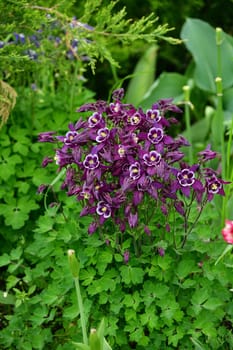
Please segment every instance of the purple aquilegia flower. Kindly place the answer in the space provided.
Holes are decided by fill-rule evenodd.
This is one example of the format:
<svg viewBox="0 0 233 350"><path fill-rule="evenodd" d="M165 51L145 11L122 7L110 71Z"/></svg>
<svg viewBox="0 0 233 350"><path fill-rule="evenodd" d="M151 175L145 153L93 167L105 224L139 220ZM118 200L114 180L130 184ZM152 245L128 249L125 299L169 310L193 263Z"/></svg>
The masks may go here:
<svg viewBox="0 0 233 350"><path fill-rule="evenodd" d="M72 145L74 143L75 139L78 134L76 131L70 131L66 133L66 135L64 139L64 143L67 145Z"/></svg>
<svg viewBox="0 0 233 350"><path fill-rule="evenodd" d="M141 172L140 168L140 164L138 162L134 162L136 163L131 164L129 168L129 174L131 179L136 180L140 177Z"/></svg>
<svg viewBox="0 0 233 350"><path fill-rule="evenodd" d="M137 111L136 113L132 115L129 119L129 123L134 126L134 125L138 125L140 122L141 121L141 117L139 113Z"/></svg>
<svg viewBox="0 0 233 350"><path fill-rule="evenodd" d="M38 137L38 141L41 142L51 142L51 143L55 142L55 137L53 136L57 133L54 131L50 131L48 132L44 132L39 134Z"/></svg>
<svg viewBox="0 0 233 350"><path fill-rule="evenodd" d="M126 250L123 255L125 264L127 264L129 262L130 256L130 252L127 250Z"/></svg>
<svg viewBox="0 0 233 350"><path fill-rule="evenodd" d="M152 127L149 131L147 136L149 141L154 144L157 144L162 141L164 134L163 129L154 127Z"/></svg>
<svg viewBox="0 0 233 350"><path fill-rule="evenodd" d="M146 118L149 122L153 124L158 123L161 119L160 111L156 109L148 109L146 112Z"/></svg>
<svg viewBox="0 0 233 350"><path fill-rule="evenodd" d="M150 152L143 155L143 158L146 165L150 167L153 166L155 166L159 164L161 160L161 154L155 151L150 151Z"/></svg>
<svg viewBox="0 0 233 350"><path fill-rule="evenodd" d="M134 213L130 213L128 219L129 225L131 228L135 228L137 226L138 222L138 213L132 214Z"/></svg>
<svg viewBox="0 0 233 350"><path fill-rule="evenodd" d="M208 199L209 201L212 200L215 194L219 194L224 196L225 195L223 187L223 184L224 182L216 177L215 175L211 176L213 177L207 178L206 183L206 187L208 195Z"/></svg>
<svg viewBox="0 0 233 350"><path fill-rule="evenodd" d="M109 138L110 132L108 128L102 128L98 130L97 133L96 141L99 143L101 143L105 141Z"/></svg>
<svg viewBox="0 0 233 350"><path fill-rule="evenodd" d="M103 201L99 201L97 204L97 206L96 211L99 216L103 216L106 219L110 217L111 215L111 209L109 205L110 204L108 204Z"/></svg>
<svg viewBox="0 0 233 350"><path fill-rule="evenodd" d="M102 124L103 120L102 115L101 113L96 112L91 116L89 117L88 122L88 126L91 128L93 128Z"/></svg>
<svg viewBox="0 0 233 350"><path fill-rule="evenodd" d="M200 171L199 170L199 165L194 165L190 167L189 168L186 164L182 164L182 168L179 172L178 170L173 168L172 171L176 176L176 181L172 181L172 191L170 192L174 193L178 190L180 189L183 194L187 197L191 196L190 195L191 190L194 190L196 197L197 201L200 202L203 194L205 190L203 185L200 180L196 177L196 172Z"/></svg>
<svg viewBox="0 0 233 350"><path fill-rule="evenodd" d="M96 169L99 165L99 158L97 154L88 154L85 158L83 162L84 167L91 170Z"/></svg>
<svg viewBox="0 0 233 350"><path fill-rule="evenodd" d="M177 173L177 177L179 184L183 187L188 187L192 186L195 181L195 174L192 170L188 169L184 169Z"/></svg>
<svg viewBox="0 0 233 350"><path fill-rule="evenodd" d="M203 162L205 162L216 158L217 156L217 152L212 151L210 148L211 147L210 144L209 144L204 151L202 151L198 153L200 161Z"/></svg>

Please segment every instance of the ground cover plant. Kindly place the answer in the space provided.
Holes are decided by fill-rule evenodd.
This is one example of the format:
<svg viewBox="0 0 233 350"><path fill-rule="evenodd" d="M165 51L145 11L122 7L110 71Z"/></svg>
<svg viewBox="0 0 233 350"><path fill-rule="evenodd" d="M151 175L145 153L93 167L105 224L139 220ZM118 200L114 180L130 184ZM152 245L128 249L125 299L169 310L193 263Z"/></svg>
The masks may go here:
<svg viewBox="0 0 233 350"><path fill-rule="evenodd" d="M0 198L1 245L0 310L0 344L3 349L176 349L229 349L233 348L232 325L233 314L232 291L232 183L233 179L232 158L232 84L231 75L232 37L196 19L188 19L184 24L181 36L194 59L183 74L165 72L153 81L155 69L147 68L156 63L160 41L155 44L154 39L166 34L167 25L159 33L152 16L131 28L128 21L121 25L125 12L116 13L111 23L113 4L100 7L92 0L75 13L75 2L64 1L56 7L53 2L32 4L22 1L25 10L22 14L19 4L9 2L9 13L19 21L4 24L0 47L3 66L1 80L1 106L2 128L0 132L1 145ZM134 43L136 39L144 39L139 43L148 49L133 72L129 72L126 78L119 80L116 51L128 42ZM89 78L101 59L108 63L113 76L111 91L104 91L102 100L96 98L95 91L90 90ZM208 38L213 59L211 63L206 57L204 37ZM121 41L121 28L127 28ZM146 32L140 27L148 23ZM204 78L207 71L210 79Z"/></svg>

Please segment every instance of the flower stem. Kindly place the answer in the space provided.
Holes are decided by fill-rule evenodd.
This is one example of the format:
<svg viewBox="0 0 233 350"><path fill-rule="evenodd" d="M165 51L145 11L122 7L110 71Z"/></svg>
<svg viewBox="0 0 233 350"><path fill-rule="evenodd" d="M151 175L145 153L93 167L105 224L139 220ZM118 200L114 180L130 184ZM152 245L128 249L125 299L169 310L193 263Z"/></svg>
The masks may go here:
<svg viewBox="0 0 233 350"><path fill-rule="evenodd" d="M187 240L188 236L192 231L195 226L201 215L205 205L206 205L207 201L207 198L204 199L199 212L194 221L190 227L187 231L185 230L186 231L181 245L181 248L183 248ZM187 220L186 223L188 228L188 218L187 216L185 220Z"/></svg>
<svg viewBox="0 0 233 350"><path fill-rule="evenodd" d="M81 324L83 339L83 343L86 345L88 345L88 340L86 328L86 324L84 310L81 293L80 290L79 279L80 278L76 277L74 279L76 291L77 299L79 307L80 315Z"/></svg>
<svg viewBox="0 0 233 350"><path fill-rule="evenodd" d="M190 109L189 109L191 104L190 101L190 87L187 85L183 87L185 104L185 120L187 132L188 138L190 144L189 151L189 161L191 165L193 162L193 157L192 142L191 122L190 119Z"/></svg>

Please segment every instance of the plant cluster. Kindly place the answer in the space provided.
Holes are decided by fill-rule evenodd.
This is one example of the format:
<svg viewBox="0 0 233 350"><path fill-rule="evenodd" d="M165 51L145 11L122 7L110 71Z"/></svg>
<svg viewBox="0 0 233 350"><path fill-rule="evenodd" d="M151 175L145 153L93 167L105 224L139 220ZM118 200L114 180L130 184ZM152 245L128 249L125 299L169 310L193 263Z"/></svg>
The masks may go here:
<svg viewBox="0 0 233 350"><path fill-rule="evenodd" d="M174 138L168 134L168 128L178 120L174 116L166 117L167 113L180 113L180 109L172 103L171 99L161 100L153 104L151 108L145 111L130 104L126 104L122 102L124 94L123 88L113 91L112 102L98 101L94 103L85 104L79 108L78 113L91 112L87 120L81 118L75 123L69 123L69 130L65 136L57 136L55 131L46 132L39 134L39 142L59 143L55 151L55 157L47 156L41 165L46 166L55 159L60 171L65 168L65 179L61 187L67 190L67 195L76 197L78 201L83 201L83 209L80 215L91 215L95 218L87 230L91 235L110 217L123 233L128 225L132 230L139 226L146 234L151 234L149 227L157 209L167 218L173 207L184 219L184 229L186 236L189 232L188 223L191 207L196 205L198 209L195 224L207 202L213 200L215 194L224 195L223 184L228 183L221 179L213 169L205 167L206 162L215 158L218 154L211 150L209 145L204 151L199 152L199 162L190 165L183 161L184 154L181 150L183 146L189 145L186 139L182 137ZM38 192L44 191L47 186L41 185ZM148 214L148 207L155 208ZM166 225L167 230L170 230L168 219Z"/></svg>

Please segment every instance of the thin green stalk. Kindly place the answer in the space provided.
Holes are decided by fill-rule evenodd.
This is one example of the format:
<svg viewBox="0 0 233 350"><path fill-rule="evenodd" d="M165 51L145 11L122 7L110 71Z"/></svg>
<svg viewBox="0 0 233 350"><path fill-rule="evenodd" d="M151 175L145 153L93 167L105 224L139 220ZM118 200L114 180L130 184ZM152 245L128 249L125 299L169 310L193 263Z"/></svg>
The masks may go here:
<svg viewBox="0 0 233 350"><path fill-rule="evenodd" d="M220 143L220 147L222 159L222 173L223 177L225 177L226 167L225 153L224 136L224 126L223 107L222 97L223 95L222 82L222 78L218 77L215 80L216 84L217 96L217 104L216 119L216 123L215 127L217 128L217 133L219 134L218 143Z"/></svg>
<svg viewBox="0 0 233 350"><path fill-rule="evenodd" d="M194 221L191 225L190 227L185 233L181 246L181 248L183 248L186 242L189 235L192 231L199 219L207 202L207 198L204 199L199 212L196 217ZM188 221L188 218L187 219Z"/></svg>
<svg viewBox="0 0 233 350"><path fill-rule="evenodd" d="M79 263L75 255L75 251L71 249L69 250L68 251L68 260L70 269L75 283L76 293L79 308L81 325L83 338L83 343L88 346L88 340L86 326L85 316L82 298L80 289L79 280Z"/></svg>
<svg viewBox="0 0 233 350"><path fill-rule="evenodd" d="M187 132L188 138L189 144L190 142L189 153L189 161L191 165L193 162L193 158L192 139L191 125L190 114L190 104L191 106L190 99L190 87L187 85L183 87L185 104L185 121Z"/></svg>
<svg viewBox="0 0 233 350"><path fill-rule="evenodd" d="M222 68L221 51L221 47L223 40L222 33L222 29L218 27L216 29L216 38L217 54L217 75L220 77L222 77Z"/></svg>
<svg viewBox="0 0 233 350"><path fill-rule="evenodd" d="M76 291L77 299L79 307L80 314L81 328L82 328L83 342L86 345L88 345L88 339L87 335L86 326L85 315L84 310L81 293L80 291L79 278L80 277L75 277L74 279Z"/></svg>
<svg viewBox="0 0 233 350"><path fill-rule="evenodd" d="M78 75L79 63L77 60L75 63L74 74L73 72L72 83L70 89L71 89L70 92L71 90L70 99L70 114L71 116L74 111L74 100L76 84L77 79Z"/></svg>
<svg viewBox="0 0 233 350"><path fill-rule="evenodd" d="M233 182L233 166L231 166L231 150L233 135L233 117L232 120L231 126L229 130L229 135L227 144L226 163L226 180ZM226 218L228 218L227 207L227 205L229 198L231 190L231 186L227 186L225 195L223 199L222 211L221 215L222 219L222 226L224 225L225 219Z"/></svg>

